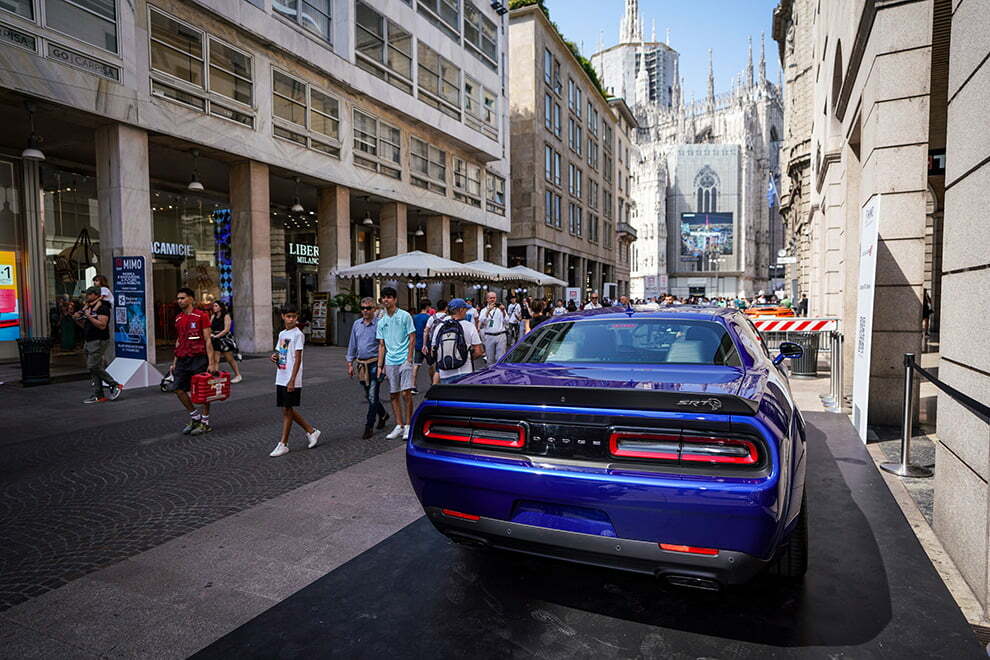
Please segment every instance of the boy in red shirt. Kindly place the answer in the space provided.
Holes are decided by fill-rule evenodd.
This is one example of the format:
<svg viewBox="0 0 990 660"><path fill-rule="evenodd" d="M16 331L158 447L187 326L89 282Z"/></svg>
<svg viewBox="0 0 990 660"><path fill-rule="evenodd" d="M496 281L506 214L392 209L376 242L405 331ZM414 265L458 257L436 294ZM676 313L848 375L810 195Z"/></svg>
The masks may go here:
<svg viewBox="0 0 990 660"><path fill-rule="evenodd" d="M195 293L190 288L180 288L177 293L177 303L181 311L174 321L177 335L175 354L172 365L176 393L179 400L189 413L190 420L181 433L198 436L212 431L209 420L210 403L204 403L202 413L192 403L188 394L193 376L208 371L218 371L218 361L212 346L211 335L211 319L207 313L195 307Z"/></svg>

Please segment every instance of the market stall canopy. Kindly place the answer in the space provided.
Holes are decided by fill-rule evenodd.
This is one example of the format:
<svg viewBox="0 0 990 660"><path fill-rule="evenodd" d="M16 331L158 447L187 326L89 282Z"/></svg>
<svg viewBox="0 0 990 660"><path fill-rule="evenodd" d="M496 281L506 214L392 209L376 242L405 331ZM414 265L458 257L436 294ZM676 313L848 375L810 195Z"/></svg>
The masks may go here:
<svg viewBox="0 0 990 660"><path fill-rule="evenodd" d="M338 271L335 276L342 278L354 278L377 277L433 279L458 278L491 279L489 274L480 269L419 250L406 253L365 263Z"/></svg>
<svg viewBox="0 0 990 660"><path fill-rule="evenodd" d="M541 286L553 286L568 287L567 282L546 274L540 272L522 265L512 267L508 270L527 276L530 280Z"/></svg>
<svg viewBox="0 0 990 660"><path fill-rule="evenodd" d="M536 278L521 272L496 264L482 260L476 260L464 264L484 271L489 275L489 279L497 281L513 281L536 282Z"/></svg>

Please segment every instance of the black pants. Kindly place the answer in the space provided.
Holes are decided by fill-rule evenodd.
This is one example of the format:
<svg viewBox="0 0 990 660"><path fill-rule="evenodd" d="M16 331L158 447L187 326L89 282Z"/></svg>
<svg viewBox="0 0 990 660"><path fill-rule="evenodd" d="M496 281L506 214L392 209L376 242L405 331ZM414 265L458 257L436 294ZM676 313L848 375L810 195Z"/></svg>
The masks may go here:
<svg viewBox="0 0 990 660"><path fill-rule="evenodd" d="M372 363L368 365L369 383L360 382L365 390L367 400L369 405L368 408L366 422L366 427L370 428L375 425L376 417L383 417L387 415L386 411L380 400L379 392L380 384L377 371L377 364Z"/></svg>

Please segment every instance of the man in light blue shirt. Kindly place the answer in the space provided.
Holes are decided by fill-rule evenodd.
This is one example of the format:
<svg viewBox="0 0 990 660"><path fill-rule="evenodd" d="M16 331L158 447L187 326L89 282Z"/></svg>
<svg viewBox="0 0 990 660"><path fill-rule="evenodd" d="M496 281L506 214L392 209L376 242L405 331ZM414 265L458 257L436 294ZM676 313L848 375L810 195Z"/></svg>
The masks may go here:
<svg viewBox="0 0 990 660"><path fill-rule="evenodd" d="M346 356L349 377L353 378L356 370L360 383L364 389L369 406L367 411L365 428L362 439L369 439L373 435L376 415L378 417L377 429L384 429L388 415L379 398L379 388L383 376L377 368L378 356L377 322L374 317L377 306L371 297L360 300L361 317L353 323Z"/></svg>
<svg viewBox="0 0 990 660"><path fill-rule="evenodd" d="M391 287L384 287L381 292L381 298L386 311L377 322L376 337L379 341L378 356L378 369L380 373L384 370L390 386L391 402L397 425L386 437L391 440L406 436L409 432L409 424L412 415L413 363L413 356L415 348L415 326L410 313L397 307L397 291Z"/></svg>

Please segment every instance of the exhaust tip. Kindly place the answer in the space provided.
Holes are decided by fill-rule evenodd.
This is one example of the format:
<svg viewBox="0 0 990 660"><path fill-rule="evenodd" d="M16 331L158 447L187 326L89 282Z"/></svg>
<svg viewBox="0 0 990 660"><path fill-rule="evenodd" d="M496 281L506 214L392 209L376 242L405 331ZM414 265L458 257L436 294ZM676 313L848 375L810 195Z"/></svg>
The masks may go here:
<svg viewBox="0 0 990 660"><path fill-rule="evenodd" d="M721 590L721 585L718 581L708 578L689 575L667 574L662 577L671 585L681 587L707 591L717 592Z"/></svg>

